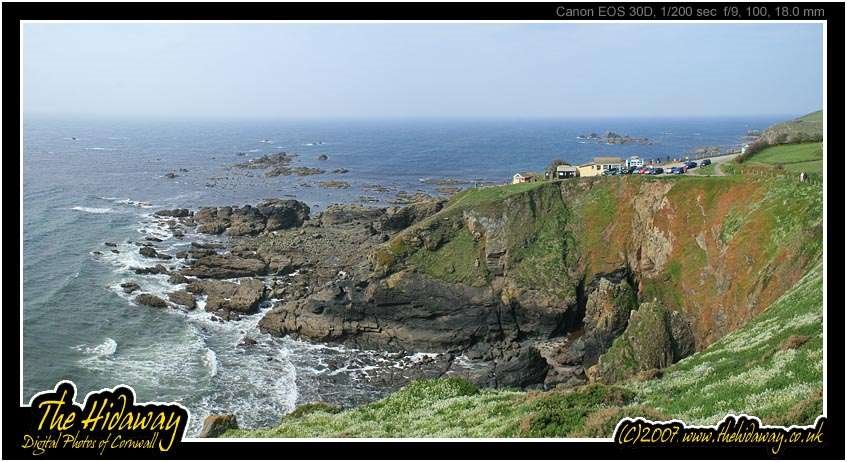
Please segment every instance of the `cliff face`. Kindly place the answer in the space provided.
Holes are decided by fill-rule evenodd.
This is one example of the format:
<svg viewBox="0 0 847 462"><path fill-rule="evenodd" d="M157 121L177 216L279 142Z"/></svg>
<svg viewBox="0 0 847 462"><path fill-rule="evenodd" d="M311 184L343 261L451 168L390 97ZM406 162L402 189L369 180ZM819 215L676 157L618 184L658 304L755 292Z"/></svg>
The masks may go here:
<svg viewBox="0 0 847 462"><path fill-rule="evenodd" d="M483 385L580 384L591 378L618 380L620 374L586 374L621 335L662 335L668 348L657 352L636 348L623 355L629 374L664 365L702 348L745 323L795 283L822 255L821 192L808 185L737 177L707 178L652 178L626 177L589 179L470 190L455 196L442 210L393 236L367 255L370 274L330 284L308 296L276 307L261 323L265 330L281 334L296 334L316 340L341 342L368 348L446 351L485 363L473 372L450 366L446 375L464 375ZM649 315L638 315L640 302L654 302ZM662 325L662 332L643 332L651 325ZM628 337L627 346L646 344ZM627 329L633 318L639 325ZM639 365L638 357L651 360Z"/></svg>
<svg viewBox="0 0 847 462"><path fill-rule="evenodd" d="M820 258L822 246L822 197L819 188L785 180L757 180L741 177L683 178L675 180L628 178L623 181L609 181L563 185L563 193L574 209L574 214L586 218L575 223L586 274L607 271L622 266L631 268L637 279L639 298L649 301L655 298L666 306L684 313L692 324L698 350L744 324L788 289Z"/></svg>

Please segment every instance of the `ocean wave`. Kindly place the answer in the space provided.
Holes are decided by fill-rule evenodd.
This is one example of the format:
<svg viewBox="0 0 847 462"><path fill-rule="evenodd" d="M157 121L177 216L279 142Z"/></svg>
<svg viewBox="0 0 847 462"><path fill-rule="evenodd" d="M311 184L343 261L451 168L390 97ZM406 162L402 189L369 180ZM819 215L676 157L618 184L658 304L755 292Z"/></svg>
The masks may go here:
<svg viewBox="0 0 847 462"><path fill-rule="evenodd" d="M151 208L155 206L149 202L143 201L139 201L133 200L129 198L109 197L97 197L100 199L112 202L115 204L140 208Z"/></svg>
<svg viewBox="0 0 847 462"><path fill-rule="evenodd" d="M91 207L79 206L71 207L71 210L79 211L87 213L98 214L112 213L115 211L110 208L101 208Z"/></svg>
<svg viewBox="0 0 847 462"><path fill-rule="evenodd" d="M93 358L108 356L112 356L117 350L118 343L113 339L108 337L101 343L94 346L78 345L73 348L76 350L89 355L93 355Z"/></svg>
<svg viewBox="0 0 847 462"><path fill-rule="evenodd" d="M204 359L204 363L209 370L210 376L213 377L217 375L218 369L217 354L211 349L207 349Z"/></svg>

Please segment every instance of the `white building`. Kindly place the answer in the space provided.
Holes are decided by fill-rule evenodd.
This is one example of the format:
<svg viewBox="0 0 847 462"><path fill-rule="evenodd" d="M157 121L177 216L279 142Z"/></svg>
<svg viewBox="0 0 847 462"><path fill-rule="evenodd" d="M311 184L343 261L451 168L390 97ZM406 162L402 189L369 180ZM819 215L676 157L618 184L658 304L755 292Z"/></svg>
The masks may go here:
<svg viewBox="0 0 847 462"><path fill-rule="evenodd" d="M531 172L520 172L513 175L512 184L517 184L522 183L533 182L538 180L539 174Z"/></svg>
<svg viewBox="0 0 847 462"><path fill-rule="evenodd" d="M638 156L632 156L625 160L625 162L626 168L637 167L643 167L644 165L644 160L642 159Z"/></svg>

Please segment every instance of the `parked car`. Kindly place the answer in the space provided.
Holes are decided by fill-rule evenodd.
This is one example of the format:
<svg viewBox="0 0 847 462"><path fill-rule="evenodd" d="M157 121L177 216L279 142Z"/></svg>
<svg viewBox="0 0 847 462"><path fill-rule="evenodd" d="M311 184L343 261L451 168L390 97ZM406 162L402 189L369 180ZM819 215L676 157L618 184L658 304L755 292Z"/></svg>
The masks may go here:
<svg viewBox="0 0 847 462"><path fill-rule="evenodd" d="M700 162L700 166L704 166L711 165L711 163L712 163L710 159L705 159Z"/></svg>
<svg viewBox="0 0 847 462"><path fill-rule="evenodd" d="M665 173L663 168L661 167L657 167L653 169L653 174L663 174Z"/></svg>
<svg viewBox="0 0 847 462"><path fill-rule="evenodd" d="M698 166L698 164L694 161L689 161L685 163L686 168L689 169L697 168Z"/></svg>
<svg viewBox="0 0 847 462"><path fill-rule="evenodd" d="M671 174L683 174L685 173L685 169L682 167L672 167L670 171Z"/></svg>

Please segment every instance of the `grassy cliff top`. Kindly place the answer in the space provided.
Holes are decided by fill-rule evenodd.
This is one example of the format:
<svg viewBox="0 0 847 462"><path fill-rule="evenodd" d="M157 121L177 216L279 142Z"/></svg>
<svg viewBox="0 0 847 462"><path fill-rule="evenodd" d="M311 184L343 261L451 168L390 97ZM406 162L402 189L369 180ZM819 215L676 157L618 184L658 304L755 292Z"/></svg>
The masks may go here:
<svg viewBox="0 0 847 462"><path fill-rule="evenodd" d="M810 113L795 120L803 122L810 123L822 124L823 118L823 110L819 110Z"/></svg>
<svg viewBox="0 0 847 462"><path fill-rule="evenodd" d="M769 147L757 153L748 159L746 163L750 165L764 165L783 168L787 171L796 173L803 172L817 174L822 174L823 170L823 152L822 143L814 142L812 143L788 144Z"/></svg>

